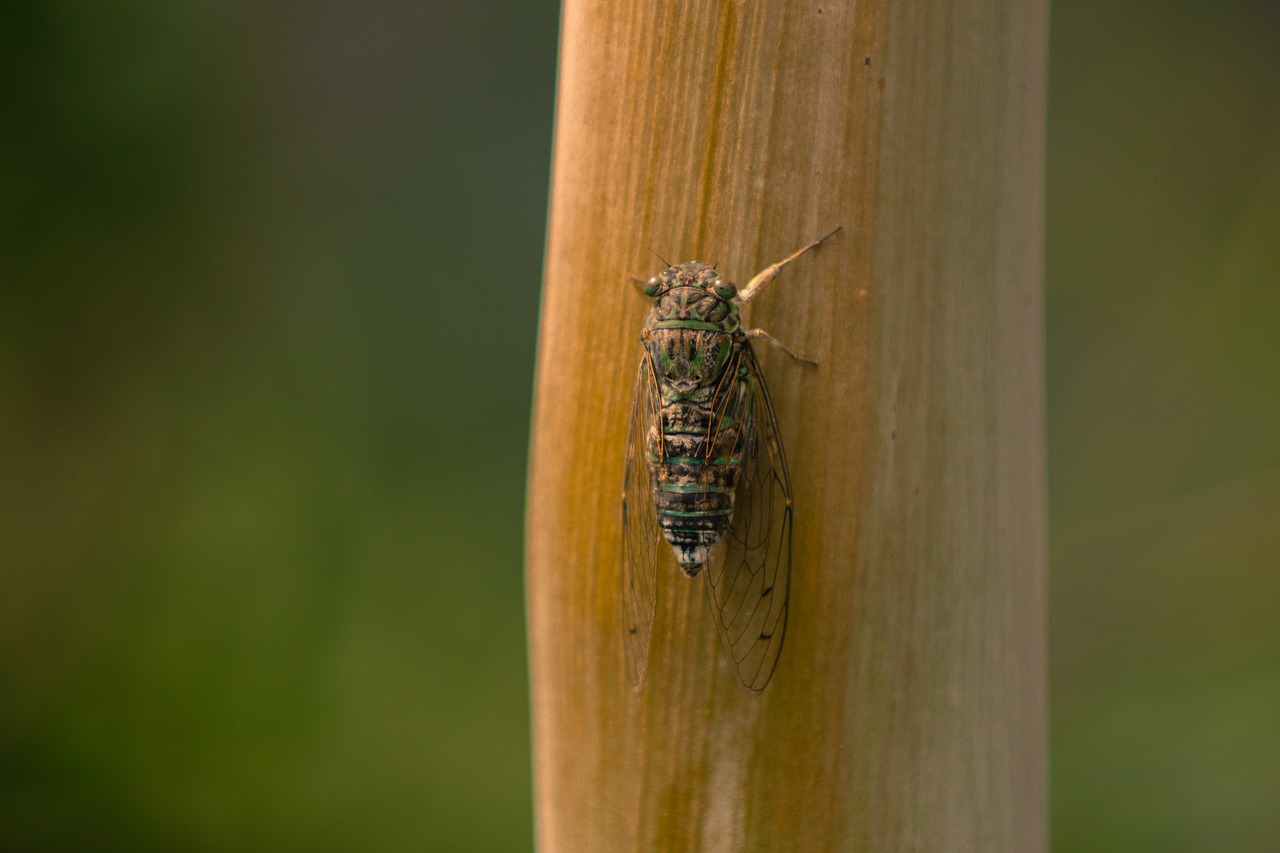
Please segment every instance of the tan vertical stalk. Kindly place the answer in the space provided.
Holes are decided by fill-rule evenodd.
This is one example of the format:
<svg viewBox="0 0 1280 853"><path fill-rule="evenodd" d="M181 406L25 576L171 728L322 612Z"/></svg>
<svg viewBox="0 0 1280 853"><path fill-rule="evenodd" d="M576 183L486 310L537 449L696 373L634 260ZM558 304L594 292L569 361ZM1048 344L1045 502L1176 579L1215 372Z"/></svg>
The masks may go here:
<svg viewBox="0 0 1280 853"><path fill-rule="evenodd" d="M550 224L539 343L528 513L528 587L532 661L537 839L542 853L644 851L1040 851L1046 846L1045 622L1045 515L1041 265L1042 162L1047 5L1045 0L565 0ZM788 638L772 684L758 697L736 687L721 655L700 582L687 580L664 554L647 684L635 693L626 679L619 624L620 497L629 408L645 303L626 280L655 274L667 260L712 262L738 282L839 224L844 231L788 268L749 309L748 320L822 365L814 371L758 344L791 464L795 495L794 569Z"/></svg>

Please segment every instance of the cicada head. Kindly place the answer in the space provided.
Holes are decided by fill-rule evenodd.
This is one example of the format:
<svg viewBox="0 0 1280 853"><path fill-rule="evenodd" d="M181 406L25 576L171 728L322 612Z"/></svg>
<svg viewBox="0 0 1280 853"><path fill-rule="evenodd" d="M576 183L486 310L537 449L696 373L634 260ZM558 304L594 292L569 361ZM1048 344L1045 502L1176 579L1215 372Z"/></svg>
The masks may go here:
<svg viewBox="0 0 1280 853"><path fill-rule="evenodd" d="M646 282L644 286L645 296L659 297L672 289L680 287L695 287L713 294L722 299L731 299L737 294L736 286L722 278L715 268L696 261L692 261L670 267Z"/></svg>

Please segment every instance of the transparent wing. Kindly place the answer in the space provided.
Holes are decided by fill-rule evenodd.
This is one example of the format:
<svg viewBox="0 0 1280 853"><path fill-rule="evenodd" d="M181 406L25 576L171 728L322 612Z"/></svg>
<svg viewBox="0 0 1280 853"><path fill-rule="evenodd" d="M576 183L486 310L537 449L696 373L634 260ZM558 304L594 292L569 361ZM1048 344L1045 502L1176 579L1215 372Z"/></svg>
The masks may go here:
<svg viewBox="0 0 1280 853"><path fill-rule="evenodd" d="M650 638L656 603L656 567L663 542L655 511L650 476L646 459L646 445L650 431L660 424L659 403L654 375L646 355L641 358L636 380L627 449L622 498L622 564L621 609L626 666L630 683L637 689L643 684L647 672Z"/></svg>
<svg viewBox="0 0 1280 853"><path fill-rule="evenodd" d="M726 655L741 684L757 693L766 687L776 666L783 643L789 599L792 520L790 478L772 404L758 364L748 343L742 344L743 360L748 369L749 395L741 436L743 459L732 524L728 532L715 549L704 573L708 600Z"/></svg>

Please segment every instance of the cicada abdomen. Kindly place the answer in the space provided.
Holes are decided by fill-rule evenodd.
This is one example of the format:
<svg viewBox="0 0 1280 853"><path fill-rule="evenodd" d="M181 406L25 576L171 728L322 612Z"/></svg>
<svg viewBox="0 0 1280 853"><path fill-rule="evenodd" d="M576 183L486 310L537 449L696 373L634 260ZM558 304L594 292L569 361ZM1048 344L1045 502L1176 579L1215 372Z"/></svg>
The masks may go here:
<svg viewBox="0 0 1280 853"><path fill-rule="evenodd" d="M645 680L656 598L657 562L666 542L687 577L704 576L708 600L729 662L739 681L753 692L763 690L772 676L783 641L789 596L792 509L789 475L770 397L749 339L769 337L762 331L742 328L738 305L747 302L786 265L827 238L829 234L758 274L741 291L712 268L695 261L670 267L644 284L644 294L655 299L641 334L644 350L637 373L623 494L623 623L628 675L636 688Z"/></svg>

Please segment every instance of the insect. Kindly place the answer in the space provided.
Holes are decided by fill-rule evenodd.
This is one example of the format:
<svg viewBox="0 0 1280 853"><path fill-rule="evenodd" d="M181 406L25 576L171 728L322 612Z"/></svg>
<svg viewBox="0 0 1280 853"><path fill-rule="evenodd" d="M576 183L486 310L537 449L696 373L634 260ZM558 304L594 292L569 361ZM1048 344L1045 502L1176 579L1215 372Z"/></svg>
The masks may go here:
<svg viewBox="0 0 1280 853"><path fill-rule="evenodd" d="M770 396L750 340L768 340L794 359L812 365L761 330L744 328L738 311L776 277L782 269L838 232L840 227L763 270L740 289L710 266L695 262L679 264L642 283L645 296L655 299L640 336L643 346L635 383L622 498L622 615L627 672L633 687L639 688L646 678L650 638L656 607L657 567L666 540L686 577L704 577L706 595L731 670L744 687L758 693L766 687L776 667L786 628L791 566L792 494L788 469Z"/></svg>

